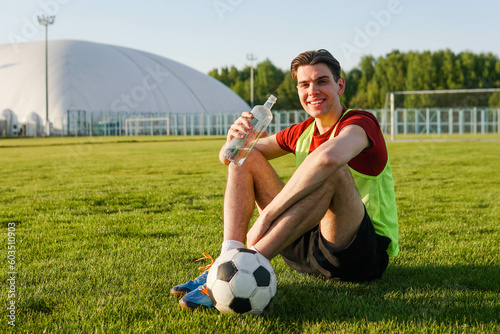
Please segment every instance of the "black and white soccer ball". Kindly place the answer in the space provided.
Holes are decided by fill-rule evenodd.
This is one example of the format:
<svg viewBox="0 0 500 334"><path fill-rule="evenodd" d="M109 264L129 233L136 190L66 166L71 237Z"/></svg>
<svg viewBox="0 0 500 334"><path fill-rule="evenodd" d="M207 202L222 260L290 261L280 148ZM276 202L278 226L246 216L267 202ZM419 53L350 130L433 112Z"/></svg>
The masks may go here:
<svg viewBox="0 0 500 334"><path fill-rule="evenodd" d="M216 309L222 313L246 313L256 315L261 314L264 310L271 302L276 293L277 285L276 275L270 262L263 256L257 252L244 248L239 248L228 251L215 260L209 271L207 278L207 285L208 293Z"/></svg>

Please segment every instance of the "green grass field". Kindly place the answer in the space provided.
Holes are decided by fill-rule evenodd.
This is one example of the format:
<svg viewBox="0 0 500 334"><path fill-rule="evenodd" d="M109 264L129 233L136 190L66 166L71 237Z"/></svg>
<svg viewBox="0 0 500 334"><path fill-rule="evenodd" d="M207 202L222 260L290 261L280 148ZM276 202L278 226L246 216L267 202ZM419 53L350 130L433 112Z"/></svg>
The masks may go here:
<svg viewBox="0 0 500 334"><path fill-rule="evenodd" d="M392 259L383 279L370 283L337 283L296 273L277 257L272 262L278 277L277 295L268 312L261 317L222 315L212 310L184 312L169 293L170 287L199 275L195 261L204 251L218 256L222 235L222 206L227 168L218 162L217 153L224 140L220 137L137 137L0 139L0 235L1 301L0 332L41 333L328 333L500 333L500 142L388 142L399 210L401 254ZM272 162L286 181L294 172L293 158L286 157ZM9 316L14 301L15 328L9 325ZM15 246L15 253L9 253L9 246Z"/></svg>

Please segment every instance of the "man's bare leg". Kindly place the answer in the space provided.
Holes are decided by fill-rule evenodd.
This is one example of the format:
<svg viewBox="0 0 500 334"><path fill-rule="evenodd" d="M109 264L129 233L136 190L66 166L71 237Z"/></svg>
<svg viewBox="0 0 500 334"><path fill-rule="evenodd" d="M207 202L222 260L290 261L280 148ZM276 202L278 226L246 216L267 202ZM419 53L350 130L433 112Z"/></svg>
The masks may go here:
<svg viewBox="0 0 500 334"><path fill-rule="evenodd" d="M333 252L345 249L354 239L364 215L364 208L347 165L341 168L316 189L313 193L297 202L288 209L274 221L266 234L255 244L255 248L262 254L268 258L272 258L303 234L311 229L319 223L321 234L327 247Z"/></svg>
<svg viewBox="0 0 500 334"><path fill-rule="evenodd" d="M274 170L268 161L264 158L260 152L253 150L242 166L237 166L231 163L228 167L228 176L226 189L224 199L224 240L235 240L245 243L250 220L253 214L256 201L260 210L268 205L283 187L283 183Z"/></svg>

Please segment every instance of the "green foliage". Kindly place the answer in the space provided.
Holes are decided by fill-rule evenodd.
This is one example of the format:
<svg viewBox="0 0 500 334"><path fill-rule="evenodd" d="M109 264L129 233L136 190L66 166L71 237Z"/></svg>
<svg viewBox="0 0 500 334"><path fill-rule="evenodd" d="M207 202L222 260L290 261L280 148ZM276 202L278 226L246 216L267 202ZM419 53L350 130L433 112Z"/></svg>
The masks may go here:
<svg viewBox="0 0 500 334"><path fill-rule="evenodd" d="M496 92L492 94L488 102L490 106L495 107L500 107L500 92Z"/></svg>
<svg viewBox="0 0 500 334"><path fill-rule="evenodd" d="M278 89L285 79L285 72L273 65L271 61L266 59L254 68L254 104L263 104L270 95L278 95ZM219 69L214 69L208 74L217 79L229 87L250 105L250 67L245 67L242 71L238 71L233 65L230 70L226 67ZM278 100L277 108L282 110L290 108L286 98Z"/></svg>
<svg viewBox="0 0 500 334"><path fill-rule="evenodd" d="M488 88L500 88L500 58L490 53L475 54L471 52L464 52L456 54L449 50L416 52L412 51L404 53L395 50L383 57L376 59L370 55L362 57L359 66L342 75L346 80L346 90L341 100L346 106L358 108L383 108L387 91L422 90ZM279 110L291 110L301 108L298 100L294 81L289 77L289 73L276 67L267 59L257 65L255 71L255 104L263 103L269 94L277 94L278 102L275 108ZM499 98L489 95L472 94L468 96L451 96L407 95L402 103L404 107L463 106L469 107L476 106L499 106ZM226 84L245 100L249 103L250 97L250 70L247 66L242 72L233 67L229 68L214 69L209 74Z"/></svg>
<svg viewBox="0 0 500 334"><path fill-rule="evenodd" d="M255 75L254 90L255 104L264 104L267 99L270 95L277 95L277 90L279 86L283 81L285 75L282 70L273 65L270 60L267 59L262 62L258 64L256 68Z"/></svg>
<svg viewBox="0 0 500 334"><path fill-rule="evenodd" d="M39 333L392 333L500 333L500 269L499 182L500 147L497 142L443 142L437 141L388 143L395 183L400 223L400 254L392 259L383 279L370 283L338 283L300 274L289 268L279 256L271 261L279 278L277 294L268 312L259 317L222 315L213 310L189 312L182 310L169 292L172 286L197 276L200 264L192 262L204 252L218 255L222 237L222 207L227 168L218 162L217 153L225 137L95 137L75 138L0 139L0 173L3 177L0 186L0 243L3 250L0 295L4 303L0 332ZM6 308L8 299L7 248L9 223L15 223L16 243L16 328L9 327ZM287 180L295 169L293 156L287 156L273 161L280 176Z"/></svg>
<svg viewBox="0 0 500 334"><path fill-rule="evenodd" d="M277 91L277 96L279 96L279 100L280 106L286 106L286 110L296 110L301 109L301 105L298 97L296 85L297 86L296 81L292 77L290 71L285 73L284 78L280 85L278 86Z"/></svg>

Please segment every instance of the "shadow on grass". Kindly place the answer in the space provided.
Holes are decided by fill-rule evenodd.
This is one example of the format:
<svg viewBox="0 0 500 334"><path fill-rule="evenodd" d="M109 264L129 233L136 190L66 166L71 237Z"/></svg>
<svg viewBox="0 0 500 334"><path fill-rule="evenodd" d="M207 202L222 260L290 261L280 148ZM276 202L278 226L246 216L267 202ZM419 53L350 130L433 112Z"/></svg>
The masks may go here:
<svg viewBox="0 0 500 334"><path fill-rule="evenodd" d="M18 220L5 220L0 222L0 226L6 228L16 226L22 223Z"/></svg>
<svg viewBox="0 0 500 334"><path fill-rule="evenodd" d="M271 319L276 318L285 326L306 326L312 322L324 322L357 321L374 322L383 321L401 323L420 323L435 322L439 324L484 324L497 322L500 311L500 304L498 298L500 291L500 269L499 265L485 266L470 266L466 265L446 266L435 266L430 265L419 267L391 267L381 280L369 283L354 283L332 282L320 279L307 279L298 284L279 284L277 294L265 316Z"/></svg>
<svg viewBox="0 0 500 334"><path fill-rule="evenodd" d="M36 297L31 297L27 299L27 300L23 302L23 310L25 310L27 314L28 313L38 313L46 315L50 315L53 311L56 306L56 304L53 300L46 298L45 299Z"/></svg>
<svg viewBox="0 0 500 334"><path fill-rule="evenodd" d="M120 139L108 139L104 140L105 137L80 137L76 139L71 137L32 138L29 137L25 138L19 137L13 138L2 138L0 149L17 148L35 148L42 147L65 146L88 145L117 144L148 143L190 142L201 141L207 142L212 141L222 142L226 137L220 136L161 136L150 138L150 136L139 139L130 139L126 137L116 137ZM13 140L9 143L9 139ZM54 142L54 139L59 141Z"/></svg>
<svg viewBox="0 0 500 334"><path fill-rule="evenodd" d="M178 233L162 232L146 232L126 231L121 231L117 232L109 232L104 234L104 235L109 236L113 236L119 238L137 238L146 239L150 238L167 239L175 237L177 237L180 235Z"/></svg>

